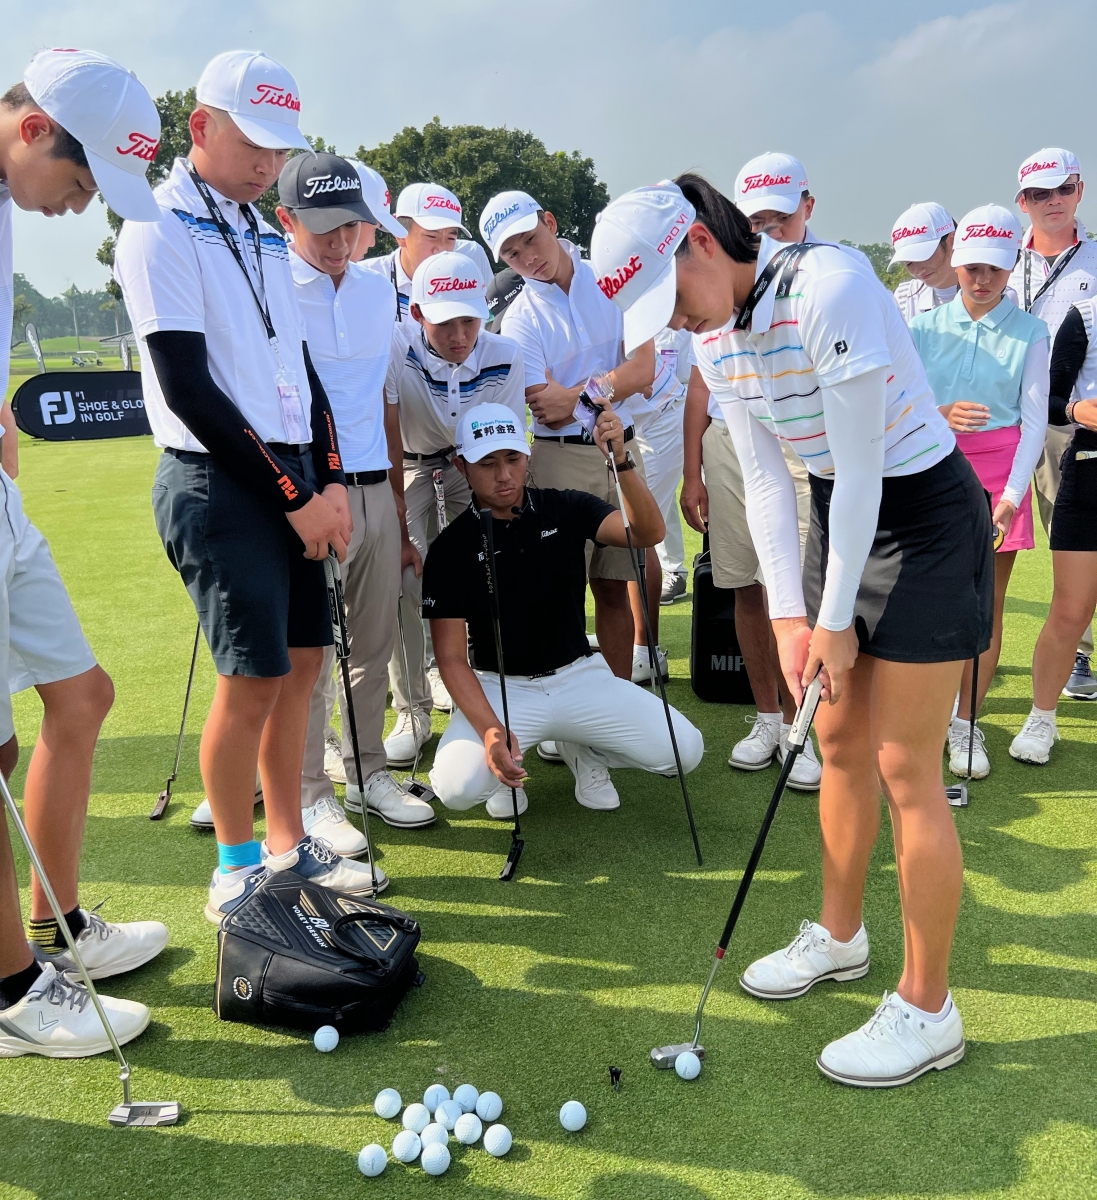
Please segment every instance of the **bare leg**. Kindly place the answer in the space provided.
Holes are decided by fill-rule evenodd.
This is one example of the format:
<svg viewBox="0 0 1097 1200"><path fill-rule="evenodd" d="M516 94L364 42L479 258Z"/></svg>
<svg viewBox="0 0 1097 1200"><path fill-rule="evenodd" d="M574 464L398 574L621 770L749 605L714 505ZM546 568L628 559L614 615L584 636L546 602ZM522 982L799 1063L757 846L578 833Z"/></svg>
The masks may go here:
<svg viewBox="0 0 1097 1200"><path fill-rule="evenodd" d="M647 586L648 615L651 627L653 640L658 644L659 634L660 597L662 585L662 567L654 549L648 549L646 553L645 577ZM633 615L634 629L634 645L647 648L647 637L639 599L640 591L636 583L628 582L629 600Z"/></svg>
<svg viewBox="0 0 1097 1200"><path fill-rule="evenodd" d="M764 588L758 583L735 590L735 622L736 632L758 713L775 713L779 711L778 680L780 673L777 668L776 644L766 606Z"/></svg>
<svg viewBox="0 0 1097 1200"><path fill-rule="evenodd" d="M977 714L981 709L999 662L1003 633L1004 606L1007 590L1017 551L995 553L993 627L990 647L979 657L979 674L977 700ZM972 665L970 659L965 665L960 686L958 717L964 721L971 721L971 680Z"/></svg>
<svg viewBox="0 0 1097 1200"><path fill-rule="evenodd" d="M1052 551L1054 586L1050 611L1036 643L1032 668L1034 700L1036 707L1046 710L1054 710L1072 669L1078 641L1091 621L1097 601L1097 552Z"/></svg>
<svg viewBox="0 0 1097 1200"><path fill-rule="evenodd" d="M626 581L599 578L588 581L595 603L595 628L601 652L614 674L623 679L631 679L632 661L632 647L634 643L634 621Z"/></svg>
<svg viewBox="0 0 1097 1200"><path fill-rule="evenodd" d="M0 979L28 969L33 959L22 925L17 877L7 823L5 806L0 803ZM14 737L0 747L0 771L9 779L18 757L18 745Z"/></svg>

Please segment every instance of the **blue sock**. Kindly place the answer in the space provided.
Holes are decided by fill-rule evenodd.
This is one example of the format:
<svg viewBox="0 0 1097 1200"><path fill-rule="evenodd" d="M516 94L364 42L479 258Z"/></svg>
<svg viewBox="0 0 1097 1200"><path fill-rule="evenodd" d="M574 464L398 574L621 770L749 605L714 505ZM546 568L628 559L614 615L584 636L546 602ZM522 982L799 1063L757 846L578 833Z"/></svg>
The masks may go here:
<svg viewBox="0 0 1097 1200"><path fill-rule="evenodd" d="M239 844L228 845L217 842L219 866L223 875L238 870L260 865L261 860L259 841L252 839Z"/></svg>

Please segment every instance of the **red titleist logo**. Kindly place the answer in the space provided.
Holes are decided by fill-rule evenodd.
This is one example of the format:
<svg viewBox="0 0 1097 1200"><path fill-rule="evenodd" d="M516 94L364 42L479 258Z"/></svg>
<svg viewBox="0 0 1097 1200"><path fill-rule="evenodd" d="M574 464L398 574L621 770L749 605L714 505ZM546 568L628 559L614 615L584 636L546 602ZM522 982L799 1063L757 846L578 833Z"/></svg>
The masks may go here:
<svg viewBox="0 0 1097 1200"><path fill-rule="evenodd" d="M448 210L460 215L462 211L461 204L442 195L428 195L425 200L423 207L428 210L436 208L440 208Z"/></svg>
<svg viewBox="0 0 1097 1200"><path fill-rule="evenodd" d="M456 277L438 277L430 279L427 291L428 296L451 292L467 290L476 290L479 286L479 281L475 279L463 279Z"/></svg>
<svg viewBox="0 0 1097 1200"><path fill-rule="evenodd" d="M638 255L632 255L627 263L612 273L598 280L598 285L607 298L611 299L642 269L643 263Z"/></svg>
<svg viewBox="0 0 1097 1200"><path fill-rule="evenodd" d="M656 247L657 251L660 255L664 254L667 247L671 245L679 237L681 233L689 224L689 217L684 213L680 213L675 219L675 221L667 235L664 238Z"/></svg>
<svg viewBox="0 0 1097 1200"><path fill-rule="evenodd" d="M759 188L785 186L791 183L791 175L786 175L775 177L764 173L757 175L750 175L745 178L742 189L744 194Z"/></svg>
<svg viewBox="0 0 1097 1200"><path fill-rule="evenodd" d="M923 225L916 228L911 228L903 226L893 231L892 237L893 245L901 240L927 233L927 226Z"/></svg>
<svg viewBox="0 0 1097 1200"><path fill-rule="evenodd" d="M391 206L391 200L390 193L386 187L384 198L384 202L387 208Z"/></svg>
<svg viewBox="0 0 1097 1200"><path fill-rule="evenodd" d="M1060 169L1057 159L1052 161L1044 162L1037 161L1026 165L1021 169L1019 176L1019 181L1023 182L1024 179L1031 174L1038 171Z"/></svg>
<svg viewBox="0 0 1097 1200"><path fill-rule="evenodd" d="M148 135L137 132L130 132L128 136L129 146L116 146L116 151L121 155L131 155L143 161L150 162L154 159L159 147L159 141Z"/></svg>
<svg viewBox="0 0 1097 1200"><path fill-rule="evenodd" d="M991 224L982 223L966 226L960 241L965 241L971 238L1000 238L1012 241L1014 235L1013 230L995 227Z"/></svg>
<svg viewBox="0 0 1097 1200"><path fill-rule="evenodd" d="M301 107L299 99L291 92L282 87L266 83L261 83L256 86L256 96L251 99L250 103L254 105L267 104L299 113Z"/></svg>

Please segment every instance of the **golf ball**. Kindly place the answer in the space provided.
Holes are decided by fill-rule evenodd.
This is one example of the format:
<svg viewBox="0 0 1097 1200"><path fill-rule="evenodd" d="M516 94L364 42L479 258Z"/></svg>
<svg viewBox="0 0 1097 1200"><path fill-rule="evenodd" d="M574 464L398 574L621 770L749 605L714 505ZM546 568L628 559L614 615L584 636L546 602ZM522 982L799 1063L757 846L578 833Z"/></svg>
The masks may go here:
<svg viewBox="0 0 1097 1200"><path fill-rule="evenodd" d="M492 1122L497 1121L503 1110L502 1099L494 1092L489 1091L480 1094L475 1106L475 1113L485 1122Z"/></svg>
<svg viewBox="0 0 1097 1200"><path fill-rule="evenodd" d="M587 1113L585 1107L578 1101L572 1100L565 1103L561 1108L559 1114L559 1120L564 1129L570 1132L577 1132L585 1126L587 1119Z"/></svg>
<svg viewBox="0 0 1097 1200"><path fill-rule="evenodd" d="M339 1033L333 1026L325 1025L316 1030L313 1040L315 1048L319 1051L325 1053L333 1051L339 1043Z"/></svg>
<svg viewBox="0 0 1097 1200"><path fill-rule="evenodd" d="M371 1177L380 1175L384 1170L388 1161L386 1153L382 1146L375 1143L365 1146L359 1153L357 1162L359 1170L364 1176Z"/></svg>
<svg viewBox="0 0 1097 1200"><path fill-rule="evenodd" d="M407 1106L404 1112L402 1122L405 1129L420 1135L430 1122L431 1116L426 1106L418 1103L414 1103Z"/></svg>
<svg viewBox="0 0 1097 1200"><path fill-rule="evenodd" d="M690 1051L686 1051L679 1054L675 1060L675 1070L678 1076L684 1080L693 1080L699 1076L701 1069L701 1061L697 1055Z"/></svg>
<svg viewBox="0 0 1097 1200"><path fill-rule="evenodd" d="M503 1124L493 1124L483 1133L483 1141L484 1149L494 1157L504 1156L511 1148L513 1139L510 1130Z"/></svg>
<svg viewBox="0 0 1097 1200"><path fill-rule="evenodd" d="M421 1151L421 1139L414 1131L404 1130L397 1134L392 1143L392 1156L402 1163L409 1164L413 1162L418 1158Z"/></svg>
<svg viewBox="0 0 1097 1200"><path fill-rule="evenodd" d="M450 1100L450 1094L448 1089L442 1084L436 1083L429 1086L426 1090L423 1097L423 1104L433 1113L442 1102Z"/></svg>
<svg viewBox="0 0 1097 1200"><path fill-rule="evenodd" d="M448 1143L448 1132L444 1126L436 1122L427 1125L421 1133L420 1138L423 1147L434 1144L440 1144L444 1145Z"/></svg>
<svg viewBox="0 0 1097 1200"><path fill-rule="evenodd" d="M459 1102L448 1098L435 1108L434 1119L447 1130L452 1130L457 1119L461 1116L463 1111Z"/></svg>
<svg viewBox="0 0 1097 1200"><path fill-rule="evenodd" d="M458 1142L465 1145L472 1145L480 1139L483 1129L482 1121L474 1113L470 1112L464 1114L458 1118L454 1126L453 1133Z"/></svg>
<svg viewBox="0 0 1097 1200"><path fill-rule="evenodd" d="M447 1170L451 1162L451 1156L447 1146L440 1143L433 1143L423 1148L420 1163L425 1173L434 1176L440 1175Z"/></svg>
<svg viewBox="0 0 1097 1200"><path fill-rule="evenodd" d="M402 1101L398 1092L391 1088L385 1088L377 1094L373 1103L375 1114L384 1119L391 1119L398 1114L402 1106Z"/></svg>
<svg viewBox="0 0 1097 1200"><path fill-rule="evenodd" d="M460 1105L463 1113L474 1113L479 1096L477 1089L472 1084L460 1084L454 1091L452 1099Z"/></svg>

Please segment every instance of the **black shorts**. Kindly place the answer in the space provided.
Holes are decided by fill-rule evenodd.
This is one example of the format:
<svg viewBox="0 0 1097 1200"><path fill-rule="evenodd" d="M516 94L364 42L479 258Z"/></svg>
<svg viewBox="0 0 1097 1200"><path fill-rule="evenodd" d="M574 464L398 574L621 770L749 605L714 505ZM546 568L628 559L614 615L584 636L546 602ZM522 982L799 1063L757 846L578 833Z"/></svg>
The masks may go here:
<svg viewBox="0 0 1097 1200"><path fill-rule="evenodd" d="M1061 478L1054 506L1050 535L1050 546L1053 551L1097 552L1097 433L1081 428L1075 434L1060 462Z"/></svg>
<svg viewBox="0 0 1097 1200"><path fill-rule="evenodd" d="M233 478L207 454L167 449L158 463L152 494L155 521L170 562L180 574L195 607L219 674L277 678L290 673L289 647L327 646L333 643L322 562L304 559L302 543L284 515ZM284 461L313 487L318 483L310 455L283 455Z"/></svg>
<svg viewBox="0 0 1097 1200"><path fill-rule="evenodd" d="M957 448L946 459L919 474L884 479L877 530L862 577L855 606L854 622L861 652L885 660L901 662L942 662L968 659L989 648L992 633L994 572L990 513L986 495L967 459ZM804 568L804 591L809 623L815 625L823 591L829 547L829 504L834 482L811 475L812 511Z"/></svg>

